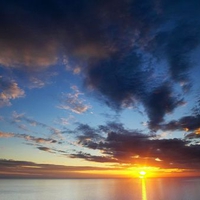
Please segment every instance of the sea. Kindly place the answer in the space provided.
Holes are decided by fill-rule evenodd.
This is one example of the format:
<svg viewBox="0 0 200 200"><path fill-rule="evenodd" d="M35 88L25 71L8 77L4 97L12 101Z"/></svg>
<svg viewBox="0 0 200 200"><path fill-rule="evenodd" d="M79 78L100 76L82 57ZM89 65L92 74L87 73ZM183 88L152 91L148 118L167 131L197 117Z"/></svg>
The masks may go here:
<svg viewBox="0 0 200 200"><path fill-rule="evenodd" d="M134 179L0 179L0 200L200 200L200 178L136 178Z"/></svg>

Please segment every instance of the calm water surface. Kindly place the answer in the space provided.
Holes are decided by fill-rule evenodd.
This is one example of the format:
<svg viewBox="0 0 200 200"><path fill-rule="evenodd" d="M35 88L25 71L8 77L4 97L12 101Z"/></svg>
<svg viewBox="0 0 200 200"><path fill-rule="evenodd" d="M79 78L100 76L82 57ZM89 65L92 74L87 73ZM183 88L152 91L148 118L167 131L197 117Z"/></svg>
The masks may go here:
<svg viewBox="0 0 200 200"><path fill-rule="evenodd" d="M170 179L164 178L166 179L79 179L49 180L45 179L41 180L33 179L24 180L18 179L11 180L5 179L0 179L0 199L3 200L200 200L200 179L193 179L189 178L181 179Z"/></svg>

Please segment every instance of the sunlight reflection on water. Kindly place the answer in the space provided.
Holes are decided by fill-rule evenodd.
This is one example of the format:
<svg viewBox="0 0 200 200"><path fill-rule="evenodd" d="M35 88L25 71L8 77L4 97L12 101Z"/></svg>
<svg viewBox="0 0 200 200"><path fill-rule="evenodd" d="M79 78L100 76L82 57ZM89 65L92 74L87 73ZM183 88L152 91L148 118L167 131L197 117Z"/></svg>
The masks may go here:
<svg viewBox="0 0 200 200"><path fill-rule="evenodd" d="M147 200L146 191L146 187L145 178L141 178L142 184L142 200Z"/></svg>
<svg viewBox="0 0 200 200"><path fill-rule="evenodd" d="M167 178L163 179L159 179L140 178L136 179L76 179L54 180L36 180L38 179L30 180L12 180L0 179L0 200L14 200L18 199L23 200L95 200L163 200L199 200L200 194L200 179L169 179Z"/></svg>

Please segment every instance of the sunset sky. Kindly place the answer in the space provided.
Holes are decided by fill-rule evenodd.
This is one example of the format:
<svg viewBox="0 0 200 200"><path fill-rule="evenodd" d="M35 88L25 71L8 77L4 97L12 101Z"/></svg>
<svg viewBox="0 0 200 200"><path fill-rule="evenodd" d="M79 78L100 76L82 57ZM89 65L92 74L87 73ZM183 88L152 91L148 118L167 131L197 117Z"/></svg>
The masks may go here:
<svg viewBox="0 0 200 200"><path fill-rule="evenodd" d="M145 170L149 176L200 176L200 170L200 11L200 0L194 0L83 0L16 0L1 0L0 5L0 177L6 178L27 177L33 178L37 177L56 178L115 177L137 176L141 170Z"/></svg>

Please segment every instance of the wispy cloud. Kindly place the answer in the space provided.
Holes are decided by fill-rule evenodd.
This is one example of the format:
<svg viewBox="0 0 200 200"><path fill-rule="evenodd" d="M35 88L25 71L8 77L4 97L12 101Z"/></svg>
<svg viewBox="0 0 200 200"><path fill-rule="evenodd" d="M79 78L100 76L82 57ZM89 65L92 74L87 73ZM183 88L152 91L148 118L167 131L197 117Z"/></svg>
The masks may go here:
<svg viewBox="0 0 200 200"><path fill-rule="evenodd" d="M18 99L16 98L24 97L25 93L24 90L20 89L17 83L13 80L8 80L4 79L1 75L0 78L0 107L5 106L10 106L11 104L11 100Z"/></svg>
<svg viewBox="0 0 200 200"><path fill-rule="evenodd" d="M86 104L84 99L79 96L84 95L78 90L77 86L73 86L70 88L74 91L71 93L63 94L61 102L61 105L57 106L61 109L68 110L74 113L79 114L85 113L87 111L92 107L88 104Z"/></svg>
<svg viewBox="0 0 200 200"><path fill-rule="evenodd" d="M59 129L53 127L46 124L30 118L25 116L25 113L20 113L20 114L15 111L12 114L12 123L16 123L17 124L22 122L26 122L27 123L31 126L38 126L49 130L52 135L52 136L56 136L60 138L62 138L62 131ZM18 124L18 128L20 126L25 126L24 124L20 124L19 126Z"/></svg>
<svg viewBox="0 0 200 200"><path fill-rule="evenodd" d="M48 138L44 138L32 136L27 134L12 133L4 132L0 132L0 137L3 138L8 138L12 137L24 139L24 140L38 144L46 144L57 143L57 141L53 139Z"/></svg>
<svg viewBox="0 0 200 200"><path fill-rule="evenodd" d="M69 117L65 118L61 117L56 120L56 123L66 126L71 124L72 122L76 121L75 117L73 115L69 115Z"/></svg>
<svg viewBox="0 0 200 200"><path fill-rule="evenodd" d="M12 133L0 132L0 137L3 138L7 138L14 137L16 135Z"/></svg>
<svg viewBox="0 0 200 200"><path fill-rule="evenodd" d="M42 73L37 72L31 73L27 73L26 76L28 76L28 84L30 89L38 88L42 88L52 83L51 80L51 78L56 76L59 74L55 71L53 71L47 70Z"/></svg>
<svg viewBox="0 0 200 200"><path fill-rule="evenodd" d="M45 82L42 80L35 77L31 77L30 80L31 84L30 88L41 88L45 86Z"/></svg>

